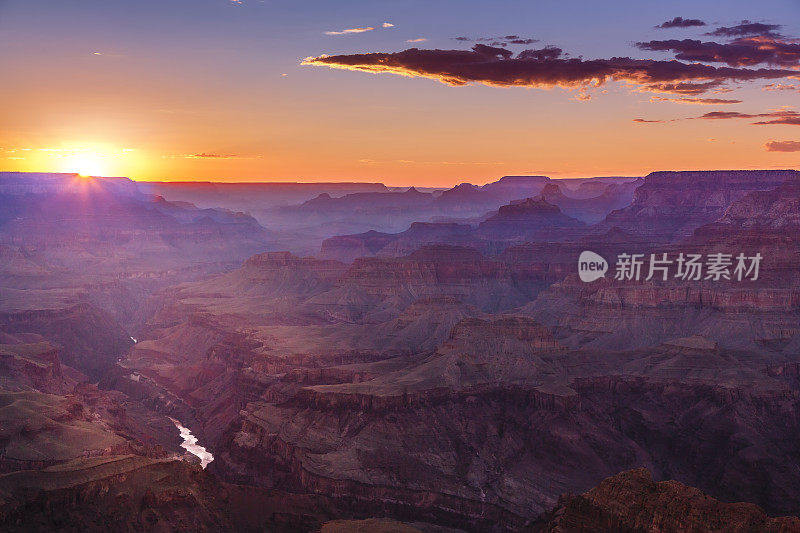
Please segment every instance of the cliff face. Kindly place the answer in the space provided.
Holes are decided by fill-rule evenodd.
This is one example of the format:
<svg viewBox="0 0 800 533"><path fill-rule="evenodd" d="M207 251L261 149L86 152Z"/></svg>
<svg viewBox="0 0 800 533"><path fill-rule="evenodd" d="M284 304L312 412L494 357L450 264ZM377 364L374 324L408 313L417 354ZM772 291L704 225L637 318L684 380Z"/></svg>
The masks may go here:
<svg viewBox="0 0 800 533"><path fill-rule="evenodd" d="M600 222L610 213L615 210L624 208L632 203L634 190L643 182L642 178L631 182L617 184L585 183L583 187L579 187L579 192L567 190L567 195L562 189L566 189L566 184L561 185L554 183L547 184L541 192L541 196L550 203L558 206L564 214L589 224ZM569 196L577 193L579 197ZM591 186L596 184L596 188Z"/></svg>
<svg viewBox="0 0 800 533"><path fill-rule="evenodd" d="M789 372L767 375L757 370L770 357L725 349L704 337L673 338L659 346L621 352L564 349L546 327L520 316L466 318L454 326L449 337L434 352L369 363L351 364L316 373L295 373L243 408L241 421L233 424L215 447L219 454L215 468L236 481L342 495L408 504L441 511L456 506L464 516L490 516L510 528L552 506L561 492L585 490L616 471L645 465L662 477L674 477L723 498L756 502L772 512L796 512L800 502L795 475L771 464L769 458L781 456L780 464L797 460L791 444L800 433L796 420L800 403Z"/></svg>
<svg viewBox="0 0 800 533"><path fill-rule="evenodd" d="M799 435L795 419L798 407L797 396L780 389L751 393L744 384L728 388L710 383L689 384L676 379L621 378L608 375L576 379L569 392L552 392L554 385L535 386L536 376L529 376L528 385L473 387L455 393L440 389L434 381L421 390L414 387L420 368L413 367L405 374L396 374L390 383L407 383L408 389L391 392L378 378L355 385L327 385L302 388L293 399L275 404L256 402L248 406L242 422L219 445L218 468L240 481L324 493L334 493L390 501L404 501L423 507L446 508L457 504L447 499L457 495L461 512L468 516L506 511L503 522L508 528L551 507L560 493L585 490L616 471L645 465L662 475L700 486L719 498L754 501L775 513L796 512L800 499L794 474L771 466L769 457L784 457L780 462L796 460L796 452L787 444ZM540 379L553 371L545 366L539 368ZM665 414L672 412L686 413L677 418Z"/></svg>
<svg viewBox="0 0 800 533"><path fill-rule="evenodd" d="M470 247L485 253L498 253L508 246L529 241L556 240L583 235L583 223L561 212L560 208L541 197L535 197L500 206L497 212L490 215L475 228L468 224L448 223L414 223L406 231L394 234L372 232L329 238L323 242L320 253L321 257L350 262L359 257L382 256L396 257L406 255L426 246L445 245L461 245Z"/></svg>
<svg viewBox="0 0 800 533"><path fill-rule="evenodd" d="M480 249L481 243L475 241L472 227L466 224L446 223L429 223L415 222L406 231L396 234L379 233L372 231L363 234L332 237L323 241L319 257L335 259L350 263L359 258L377 256L397 257L410 254L422 247L439 244L476 246Z"/></svg>
<svg viewBox="0 0 800 533"><path fill-rule="evenodd" d="M764 348L790 353L800 333L800 287L796 273L800 267L800 242L797 231L735 225L730 217L726 223L716 222L697 229L691 238L679 243L656 247L633 243L616 249L599 243L595 248L610 261L610 270L603 279L584 284L573 273L541 292L533 302L525 306L524 313L545 324L559 328L560 335L569 338L569 345L614 348L632 348L660 343L669 338L697 334L705 336L725 346L758 350ZM731 279L689 281L676 277L676 266L673 262L667 281L656 278L646 282L650 251L658 257L665 252L674 262L680 254L698 254L706 258L715 253L731 254L732 259L741 253L748 257L761 254L758 279L754 280L746 276L740 282L733 273L734 265L730 269ZM614 279L616 255L623 249L627 253L644 253L645 261L639 281ZM780 219L783 210L774 215Z"/></svg>
<svg viewBox="0 0 800 533"><path fill-rule="evenodd" d="M0 390L11 391L36 389L43 392L56 394L65 392L66 382L61 366L57 348L49 343L44 341L35 343L16 342L12 344L0 344Z"/></svg>
<svg viewBox="0 0 800 533"><path fill-rule="evenodd" d="M47 342L28 343L15 342L0 345L0 426L0 472L35 471L79 458L106 456L129 453L152 457L164 457L164 447L171 448L177 444L173 425L166 419L146 410L143 406L116 392L100 390L85 380L85 376L60 362L57 350ZM35 341L31 333L16 337ZM5 340L16 340L7 336Z"/></svg>
<svg viewBox="0 0 800 533"><path fill-rule="evenodd" d="M170 284L197 279L232 267L267 245L269 234L250 216L221 209L201 209L187 203L175 203L141 193L134 182L125 178L90 178L61 174L28 174L0 173L0 326L11 333L34 332L61 346L61 361L98 380L133 344L131 337L147 318L149 294Z"/></svg>
<svg viewBox="0 0 800 533"><path fill-rule="evenodd" d="M396 240L394 235L372 230L362 234L337 236L328 238L323 241L318 256L324 259L331 259L349 263L357 258L374 256L383 248Z"/></svg>
<svg viewBox="0 0 800 533"><path fill-rule="evenodd" d="M330 288L347 271L347 266L335 260L321 260L309 257L299 258L288 252L271 252L253 256L244 262L241 268L216 282L208 282L205 286L209 291L224 290L233 295L261 296L271 298L292 296L301 297L316 294Z"/></svg>
<svg viewBox="0 0 800 533"><path fill-rule="evenodd" d="M800 176L788 180L778 188L766 191L751 192L731 204L720 219L718 223L743 228L756 228L768 230L790 231L800 229Z"/></svg>
<svg viewBox="0 0 800 533"><path fill-rule="evenodd" d="M674 481L655 482L645 468L621 473L605 480L596 487L581 495L563 497L545 525L541 522L534 527L534 531L557 533L566 532L699 531L783 532L800 531L800 519L793 517L770 518L760 507L745 503L725 503L710 497L697 489Z"/></svg>
<svg viewBox="0 0 800 533"><path fill-rule="evenodd" d="M603 193L593 198L571 198L561 190L561 184L543 182L540 195L522 200L516 198L480 223L478 228L471 232L464 228L441 227L437 232L428 231L426 235L410 230L396 234L373 233L330 238L323 243L321 256L349 262L355 258L379 254L402 255L426 244L439 243L456 243L468 245L486 253L499 253L510 245L541 241L551 242L579 239L588 232L582 229L581 221L597 224L590 233L602 233L617 228L657 243L663 243L690 236L695 229L720 219L731 204L751 192L775 189L785 182L799 179L797 171L708 171L704 172L655 172L640 180L606 185ZM439 201L445 202L458 200L467 204L482 194L482 189L464 184L442 195ZM779 209L791 208L787 205Z"/></svg>
<svg viewBox="0 0 800 533"><path fill-rule="evenodd" d="M558 327L563 340L569 345L614 348L632 348L660 343L669 338L697 334L705 336L725 346L753 350L767 350L790 355L800 341L800 287L796 273L800 267L800 242L795 219L800 191L791 173L786 183L772 190L750 192L731 203L719 220L697 228L690 237L679 242L658 246L645 242L634 242L616 249L603 243L605 238L598 239L597 250L612 262L605 278L586 285L571 274L539 294L536 300L525 307L525 313L548 325ZM761 256L758 278L738 280L730 269L731 279L687 281L677 278L674 263L668 280L645 281L649 251L659 255L666 252L673 261L681 254L698 254L706 258L715 253L729 254L733 258L741 253L748 257ZM624 248L626 253L644 253L645 261L640 281L614 280L615 256Z"/></svg>
<svg viewBox="0 0 800 533"><path fill-rule="evenodd" d="M644 178L644 183L635 190L632 205L608 215L601 226L609 228L615 226L662 241L689 236L698 227L713 222L721 217L729 205L749 192L770 190L780 186L788 179L797 179L798 171L694 171L690 172L653 172Z"/></svg>
<svg viewBox="0 0 800 533"><path fill-rule="evenodd" d="M19 472L0 476L0 523L5 531L53 530L63 529L93 531L179 530L210 531L227 529L232 526L232 518L224 507L227 497L226 490L198 468L181 461L158 460L128 455L76 460L66 464L46 468L35 473Z"/></svg>
<svg viewBox="0 0 800 533"><path fill-rule="evenodd" d="M98 270L112 266L120 270L155 270L185 265L204 256L206 262L240 260L262 249L270 239L269 233L250 216L242 213L210 208L202 209L185 202L168 202L162 197L142 194L133 182L125 178L91 178L60 174L26 174L0 173L0 205L4 214L0 219L0 243L24 246L32 252L48 251L51 258L61 258L60 267L69 267L82 261Z"/></svg>
<svg viewBox="0 0 800 533"><path fill-rule="evenodd" d="M542 195L500 207L496 215L490 217L479 225L476 234L486 240L512 240L523 242L530 240L540 240L546 238L550 240L558 240L558 230L574 230L582 228L584 224L564 214L559 207L550 203Z"/></svg>
<svg viewBox="0 0 800 533"><path fill-rule="evenodd" d="M346 274L342 276L335 289L314 299L314 305L340 305L339 302L347 301L348 320L362 320L376 309L381 309L391 305L389 312L396 313L416 299L443 296L451 296L465 303L487 311L506 309L520 305L531 298L541 285L536 278L514 273L512 265L485 257L472 248L448 245L430 245L422 248L407 256L398 258L363 258L356 260Z"/></svg>
<svg viewBox="0 0 800 533"><path fill-rule="evenodd" d="M87 303L77 303L54 309L33 309L0 311L0 326L10 333L36 332L51 341L61 346L61 359L67 364L97 379L121 357L125 354L133 343L121 326L106 313Z"/></svg>
<svg viewBox="0 0 800 533"><path fill-rule="evenodd" d="M790 350L791 344L800 332L800 294L797 289L779 288L725 288L709 284L692 287L647 283L615 285L613 281L594 282L590 288L575 279L569 279L542 292L535 301L524 308L524 313L552 327L556 327L563 342L574 347L624 349L643 347L663 342L671 338L692 335L701 335L730 348L757 350L767 347L774 350Z"/></svg>
<svg viewBox="0 0 800 533"><path fill-rule="evenodd" d="M253 253L269 239L267 233L251 216L217 209L198 209L193 204L167 202L161 197L151 197L141 194L132 181L122 178L84 178L72 175L22 175L18 177L0 174L0 205L7 207L10 216L0 222L0 242L21 243L40 246L72 246L110 244L112 248L143 248L153 252L168 253L170 247L184 247L184 253L195 253L198 249L207 247L206 253L212 254L211 242L231 254Z"/></svg>

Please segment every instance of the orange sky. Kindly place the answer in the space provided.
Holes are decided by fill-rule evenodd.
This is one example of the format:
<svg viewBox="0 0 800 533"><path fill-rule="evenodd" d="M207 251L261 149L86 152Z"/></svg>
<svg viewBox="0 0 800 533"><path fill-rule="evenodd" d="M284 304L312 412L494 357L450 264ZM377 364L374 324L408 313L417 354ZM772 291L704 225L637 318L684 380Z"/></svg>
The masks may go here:
<svg viewBox="0 0 800 533"><path fill-rule="evenodd" d="M309 54L332 51L403 49L409 37L430 37L430 47L455 47L449 30L436 42L435 25L405 30L398 14L394 27L357 35L326 35L324 31L346 26L344 21L308 21L306 26L279 29L300 37L294 40L258 40L265 29L250 20L255 12L233 11L224 1L203 15L228 17L216 22L189 20L179 36L169 34L169 17L144 37L136 32L137 18L125 21L91 1L101 20L59 26L58 13L31 13L22 1L0 5L0 66L4 73L0 135L0 171L57 171L126 176L139 180L323 181L381 181L389 185L447 186L466 181L481 184L507 174L544 174L556 177L607 175L641 175L661 169L798 168L800 152L768 152L766 142L798 140L797 125L756 126L748 120L685 120L719 108L757 114L797 103L798 91L764 91L762 82L739 84L724 97L743 99L741 104L714 107L650 101L654 95L614 82L593 91L591 101L578 101L576 91L562 89L502 88L479 85L452 87L426 79L333 70L299 64ZM613 39L613 30L597 42L609 49L605 55L628 53L626 37ZM547 26L531 30L558 38L558 11ZM565 44L587 54L594 45L564 37ZM678 120L662 123L634 123L633 118ZM664 15L648 15L644 33ZM511 19L497 22L497 28L512 24Z"/></svg>

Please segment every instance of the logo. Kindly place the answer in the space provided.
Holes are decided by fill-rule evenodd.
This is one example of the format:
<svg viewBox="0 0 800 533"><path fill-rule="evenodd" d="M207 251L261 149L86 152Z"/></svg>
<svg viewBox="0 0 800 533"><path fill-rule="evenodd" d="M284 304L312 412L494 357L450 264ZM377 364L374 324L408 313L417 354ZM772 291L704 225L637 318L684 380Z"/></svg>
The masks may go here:
<svg viewBox="0 0 800 533"><path fill-rule="evenodd" d="M580 254L579 259L578 270L580 279L584 282L591 282L603 277L608 270L608 262L600 255L591 251L584 251Z"/></svg>
<svg viewBox="0 0 800 533"><path fill-rule="evenodd" d="M758 281L763 257L759 251L752 255L716 252L704 255L697 253L662 253L650 253L648 262L644 253L621 253L617 255L613 279L621 281L667 281L672 278L687 281L736 281ZM581 280L588 283L604 277L609 268L608 262L600 255L590 251L583 251L579 257L578 272Z"/></svg>

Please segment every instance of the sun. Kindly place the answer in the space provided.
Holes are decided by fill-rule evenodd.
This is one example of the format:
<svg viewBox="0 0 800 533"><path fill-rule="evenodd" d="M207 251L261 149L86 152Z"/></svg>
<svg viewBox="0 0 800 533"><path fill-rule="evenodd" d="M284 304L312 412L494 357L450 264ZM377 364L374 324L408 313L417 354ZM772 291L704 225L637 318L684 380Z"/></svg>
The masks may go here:
<svg viewBox="0 0 800 533"><path fill-rule="evenodd" d="M108 174L108 166L107 157L97 153L89 153L81 152L65 157L61 166L63 172L77 173L83 176L103 176Z"/></svg>
<svg viewBox="0 0 800 533"><path fill-rule="evenodd" d="M98 177L119 176L121 170L128 168L139 160L136 148L119 148L104 144L66 144L56 148L39 148L38 150L42 157L49 161L48 167L53 171L67 173L73 173L87 177Z"/></svg>

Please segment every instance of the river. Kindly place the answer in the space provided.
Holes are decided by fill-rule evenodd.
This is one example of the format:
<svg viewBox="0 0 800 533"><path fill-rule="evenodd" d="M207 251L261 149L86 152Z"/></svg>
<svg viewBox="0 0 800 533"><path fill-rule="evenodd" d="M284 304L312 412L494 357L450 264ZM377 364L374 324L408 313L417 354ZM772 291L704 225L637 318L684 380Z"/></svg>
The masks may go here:
<svg viewBox="0 0 800 533"><path fill-rule="evenodd" d="M202 468L205 469L208 464L214 460L213 455L202 446L198 444L198 439L193 435L189 429L185 427L177 420L171 417L170 419L180 432L180 435L183 440L181 447L185 449L190 453L194 455L200 459Z"/></svg>

